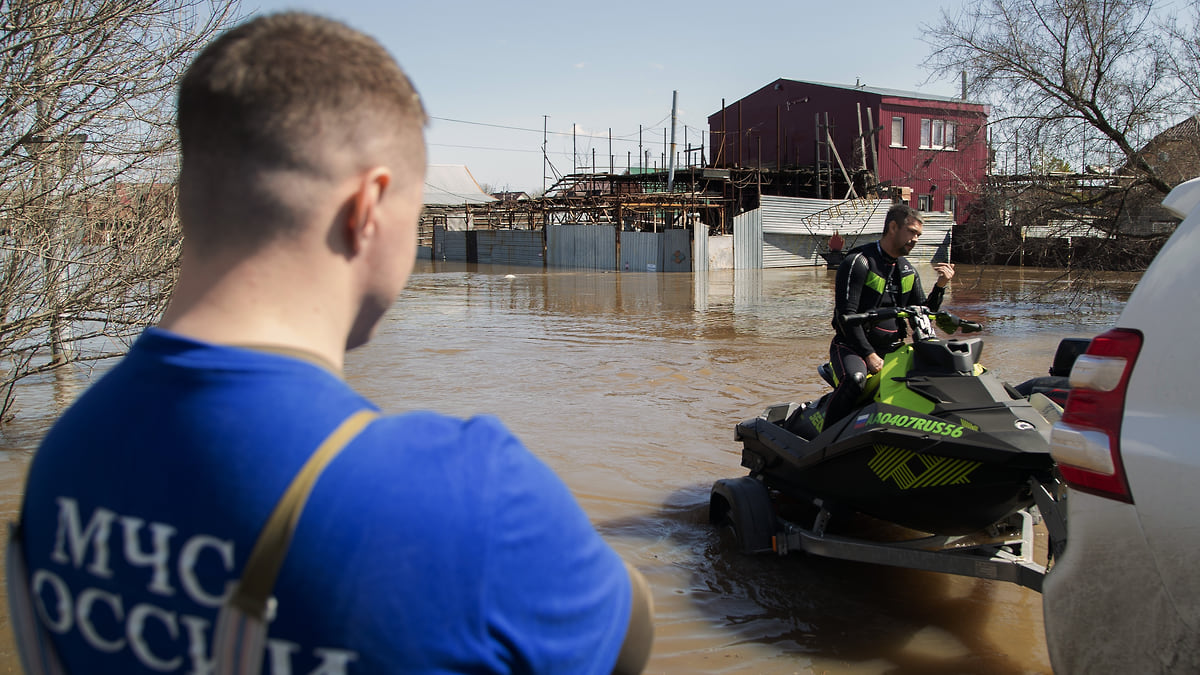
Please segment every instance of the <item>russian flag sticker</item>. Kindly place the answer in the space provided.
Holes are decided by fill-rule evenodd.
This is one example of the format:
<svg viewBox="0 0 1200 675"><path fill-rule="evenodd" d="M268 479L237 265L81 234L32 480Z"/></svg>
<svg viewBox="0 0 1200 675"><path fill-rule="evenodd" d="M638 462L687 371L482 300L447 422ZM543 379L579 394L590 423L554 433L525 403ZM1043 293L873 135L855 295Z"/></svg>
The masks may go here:
<svg viewBox="0 0 1200 675"><path fill-rule="evenodd" d="M869 413L862 413L856 420L855 424L855 428L860 428L866 425L869 418Z"/></svg>

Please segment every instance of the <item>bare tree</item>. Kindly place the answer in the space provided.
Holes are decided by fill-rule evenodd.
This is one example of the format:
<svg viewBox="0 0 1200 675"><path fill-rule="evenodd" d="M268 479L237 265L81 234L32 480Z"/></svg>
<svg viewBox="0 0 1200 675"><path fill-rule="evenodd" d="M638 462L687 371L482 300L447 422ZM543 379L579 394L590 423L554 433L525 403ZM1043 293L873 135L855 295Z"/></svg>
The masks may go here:
<svg viewBox="0 0 1200 675"><path fill-rule="evenodd" d="M1177 4L1153 0L987 0L966 5L957 15L943 11L940 23L925 27L932 51L925 65L937 74L956 76L965 71L970 91L993 102L998 115L993 118L994 142L1001 152L1013 147L1013 174L1025 153L1026 166L1037 164L1048 153L1075 165L1114 163L1161 196L1173 187L1139 151L1154 135L1196 111L1200 98L1195 82L1186 81L1187 67L1200 64L1197 40L1200 22L1180 23L1168 11ZM1168 38L1173 32L1183 40Z"/></svg>
<svg viewBox="0 0 1200 675"><path fill-rule="evenodd" d="M159 315L173 282L179 242L174 190L177 161L173 95L179 77L194 53L237 16L237 0L6 0L0 6L0 268L0 421L11 413L14 385L24 377L75 362L97 360L122 352L130 339Z"/></svg>

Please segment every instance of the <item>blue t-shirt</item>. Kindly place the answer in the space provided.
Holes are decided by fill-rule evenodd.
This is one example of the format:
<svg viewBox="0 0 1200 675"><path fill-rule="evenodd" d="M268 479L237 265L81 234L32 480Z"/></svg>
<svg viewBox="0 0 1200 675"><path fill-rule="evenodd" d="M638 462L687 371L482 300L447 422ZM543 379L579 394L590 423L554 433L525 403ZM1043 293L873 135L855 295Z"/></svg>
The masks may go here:
<svg viewBox="0 0 1200 675"><path fill-rule="evenodd" d="M277 614L270 626L263 673L609 673L623 641L631 609L631 585L620 558L598 535L564 484L495 419L483 416L464 421L426 411L378 418L326 468L307 503L276 585ZM306 459L333 429L355 411L374 407L336 376L316 365L287 356L197 342L157 329L148 329L121 363L92 386L51 429L31 464L22 516L35 607L71 673L204 672L210 657L213 624L227 586L236 580L269 513Z"/></svg>

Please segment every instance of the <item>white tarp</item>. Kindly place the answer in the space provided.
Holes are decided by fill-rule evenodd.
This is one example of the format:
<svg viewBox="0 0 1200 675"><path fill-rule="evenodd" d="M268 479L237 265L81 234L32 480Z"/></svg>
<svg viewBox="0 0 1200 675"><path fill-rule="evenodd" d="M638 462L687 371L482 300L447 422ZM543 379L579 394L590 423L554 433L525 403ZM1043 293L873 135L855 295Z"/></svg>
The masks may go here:
<svg viewBox="0 0 1200 675"><path fill-rule="evenodd" d="M495 198L485 193L481 188L465 165L439 164L427 165L423 202L424 205L453 206L468 204L478 204L496 201Z"/></svg>

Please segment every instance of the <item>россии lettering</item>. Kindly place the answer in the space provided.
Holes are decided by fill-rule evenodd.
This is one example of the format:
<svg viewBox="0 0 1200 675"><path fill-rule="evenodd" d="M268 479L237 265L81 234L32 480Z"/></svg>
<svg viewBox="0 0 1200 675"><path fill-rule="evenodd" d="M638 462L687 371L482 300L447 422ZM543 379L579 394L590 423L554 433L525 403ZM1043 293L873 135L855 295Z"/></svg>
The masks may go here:
<svg viewBox="0 0 1200 675"><path fill-rule="evenodd" d="M234 542L203 534L192 535L175 550L171 544L178 531L173 526L122 515L103 507L94 509L84 526L76 499L59 497L56 535L50 561L59 565L70 566L100 580L112 579L113 529L121 530L116 552L126 564L148 570L147 592L167 599L182 593L200 608L220 608L233 582ZM100 652L115 653L127 648L146 668L161 672L211 673L214 664L210 658L211 622L208 618L181 613L145 602L129 606L122 596L98 587L72 588L55 570L39 568L30 572L36 612L49 631L64 635L75 629L88 645ZM344 675L357 653L343 649L314 648L313 655L320 663L309 675ZM300 651L300 645L283 640L268 639L266 660L273 675L291 675L293 655ZM220 564L231 575L222 588L204 588L196 571L200 559ZM172 653L156 653L144 635L148 625L157 634L167 634L179 647ZM103 612L107 621L123 624L125 630L103 635L93 619L95 612ZM149 551L143 545L143 531L149 532Z"/></svg>

